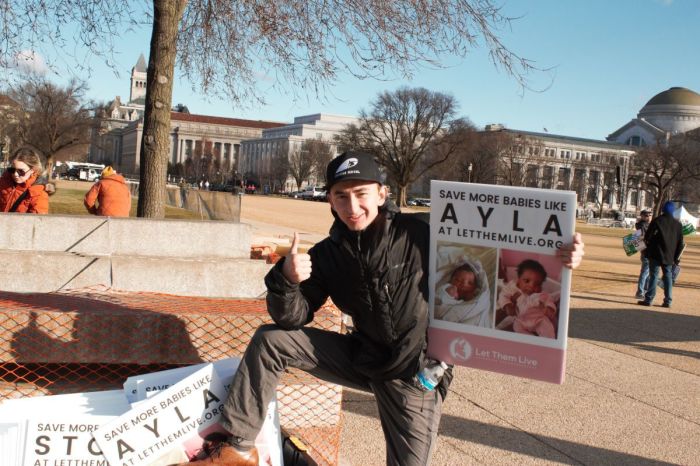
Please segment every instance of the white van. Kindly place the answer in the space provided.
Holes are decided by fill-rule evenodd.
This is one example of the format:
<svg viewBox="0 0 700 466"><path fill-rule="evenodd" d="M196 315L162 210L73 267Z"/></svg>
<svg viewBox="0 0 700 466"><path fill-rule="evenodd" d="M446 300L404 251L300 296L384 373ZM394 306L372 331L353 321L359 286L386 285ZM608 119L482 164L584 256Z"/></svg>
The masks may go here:
<svg viewBox="0 0 700 466"><path fill-rule="evenodd" d="M325 200L326 196L326 192L323 188L312 186L310 186L303 189L299 196L300 198L308 200Z"/></svg>

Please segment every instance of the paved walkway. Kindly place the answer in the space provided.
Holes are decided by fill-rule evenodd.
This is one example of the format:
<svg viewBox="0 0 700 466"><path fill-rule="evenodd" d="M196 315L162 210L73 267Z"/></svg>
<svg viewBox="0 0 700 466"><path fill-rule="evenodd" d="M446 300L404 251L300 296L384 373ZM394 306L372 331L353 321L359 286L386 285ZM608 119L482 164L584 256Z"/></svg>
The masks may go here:
<svg viewBox="0 0 700 466"><path fill-rule="evenodd" d="M677 288L673 309L669 310L656 306L649 308L638 307L628 292L631 286L625 282L612 290L574 294L570 321L566 378L562 386L464 368L458 369L444 408L434 465L521 465L525 464L620 465L700 465L700 288L697 283ZM373 400L364 393L346 390L344 396L345 422L340 455L344 465L383 465L384 444Z"/></svg>

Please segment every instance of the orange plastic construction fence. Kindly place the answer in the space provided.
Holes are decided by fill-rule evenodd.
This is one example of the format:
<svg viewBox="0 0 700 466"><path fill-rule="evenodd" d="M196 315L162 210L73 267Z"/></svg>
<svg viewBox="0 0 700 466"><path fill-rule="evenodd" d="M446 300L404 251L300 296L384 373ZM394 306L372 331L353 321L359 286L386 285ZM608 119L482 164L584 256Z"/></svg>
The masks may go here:
<svg viewBox="0 0 700 466"><path fill-rule="evenodd" d="M151 293L128 293L102 289L89 289L55 293L22 293L0 292L0 399L47 394L71 393L121 388L126 377L175 367L242 355L253 333L260 325L271 322L263 300L188 297ZM278 388L278 402L281 426L289 433L298 436L309 448L311 455L319 464L337 464L341 424L341 387L317 379L305 373L292 370L285 374ZM328 330L341 331L341 313L329 302L316 315L313 325Z"/></svg>

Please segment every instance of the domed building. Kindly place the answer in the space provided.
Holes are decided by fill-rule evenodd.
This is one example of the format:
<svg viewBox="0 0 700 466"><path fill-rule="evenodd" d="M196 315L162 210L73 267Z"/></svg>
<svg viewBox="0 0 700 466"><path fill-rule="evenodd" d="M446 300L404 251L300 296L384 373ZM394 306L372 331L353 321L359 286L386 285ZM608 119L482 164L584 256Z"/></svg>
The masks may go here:
<svg viewBox="0 0 700 466"><path fill-rule="evenodd" d="M653 145L659 140L667 140L671 137L700 128L700 94L684 87L673 87L656 95L648 101L635 118L608 136L607 140L633 146L640 146Z"/></svg>

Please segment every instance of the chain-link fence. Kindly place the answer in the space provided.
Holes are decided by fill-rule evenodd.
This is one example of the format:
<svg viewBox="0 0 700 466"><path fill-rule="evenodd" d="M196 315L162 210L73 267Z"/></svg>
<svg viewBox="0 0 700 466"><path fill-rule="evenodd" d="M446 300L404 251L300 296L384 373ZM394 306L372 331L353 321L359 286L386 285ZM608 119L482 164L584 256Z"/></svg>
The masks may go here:
<svg viewBox="0 0 700 466"><path fill-rule="evenodd" d="M129 293L98 289L64 292L27 294L0 291L0 399L47 394L72 393L120 388L127 377L174 367L236 356L241 356L256 328L272 321L266 311L264 300L197 298L151 293ZM310 449L311 455L319 464L337 464L341 422L341 387L321 381L303 372L292 370L284 375L277 392L281 427L303 440ZM329 302L316 315L313 325L328 330L341 331L341 313Z"/></svg>
<svg viewBox="0 0 700 466"><path fill-rule="evenodd" d="M206 220L223 220L240 222L241 201L240 196L230 192L202 190L181 186L168 185L166 188L166 195L165 202L167 205L188 210L199 214L200 218ZM130 182L128 183L132 197L138 197L139 193L139 182Z"/></svg>

